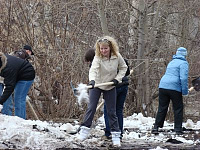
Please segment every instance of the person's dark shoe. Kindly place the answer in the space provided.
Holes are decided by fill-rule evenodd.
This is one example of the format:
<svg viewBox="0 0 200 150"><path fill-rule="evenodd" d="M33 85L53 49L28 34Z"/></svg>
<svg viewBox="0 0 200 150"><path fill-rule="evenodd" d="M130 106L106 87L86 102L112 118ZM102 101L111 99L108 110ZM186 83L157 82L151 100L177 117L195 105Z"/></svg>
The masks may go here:
<svg viewBox="0 0 200 150"><path fill-rule="evenodd" d="M111 136L109 136L103 135L101 138L102 140L107 141L111 141L112 137L111 139Z"/></svg>
<svg viewBox="0 0 200 150"><path fill-rule="evenodd" d="M153 128L151 132L151 133L156 135L159 134L158 129L159 128Z"/></svg>
<svg viewBox="0 0 200 150"><path fill-rule="evenodd" d="M176 131L176 135L183 135L185 133L182 131Z"/></svg>

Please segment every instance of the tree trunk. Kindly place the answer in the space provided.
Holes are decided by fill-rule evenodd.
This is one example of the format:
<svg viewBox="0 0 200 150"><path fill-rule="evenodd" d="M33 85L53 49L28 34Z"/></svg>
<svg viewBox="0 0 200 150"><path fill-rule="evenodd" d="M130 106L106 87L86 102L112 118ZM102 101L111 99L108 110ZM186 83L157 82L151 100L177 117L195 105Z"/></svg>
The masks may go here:
<svg viewBox="0 0 200 150"><path fill-rule="evenodd" d="M137 87L138 107L136 108L140 109L137 111L139 112L143 111L142 105L144 104L145 94L145 85L143 84L144 82L144 76L143 76L145 69L144 63L144 59L145 41L145 35L146 23L145 6L145 2L144 0L140 0L139 3L139 25L138 42L138 43L137 59L138 59L137 65L140 64L137 69L138 80L137 83L138 83Z"/></svg>
<svg viewBox="0 0 200 150"><path fill-rule="evenodd" d="M103 0L98 0L98 6L100 17L102 32L103 30L103 35L109 35L108 27L107 22L107 21L104 10L104 4Z"/></svg>

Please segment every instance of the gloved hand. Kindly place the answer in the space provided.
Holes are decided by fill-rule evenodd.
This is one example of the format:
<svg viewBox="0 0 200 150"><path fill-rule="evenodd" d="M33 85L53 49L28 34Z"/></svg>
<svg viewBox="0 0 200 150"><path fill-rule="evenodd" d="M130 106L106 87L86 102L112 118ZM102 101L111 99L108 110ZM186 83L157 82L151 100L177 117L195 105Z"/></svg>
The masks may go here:
<svg viewBox="0 0 200 150"><path fill-rule="evenodd" d="M125 76L122 78L122 82L126 82L130 79L126 76Z"/></svg>
<svg viewBox="0 0 200 150"><path fill-rule="evenodd" d="M89 85L92 85L92 90L94 88L95 82L96 81L92 80L89 82Z"/></svg>
<svg viewBox="0 0 200 150"><path fill-rule="evenodd" d="M126 76L125 75L122 79L122 83L126 85L127 84L128 86L129 82L129 78Z"/></svg>
<svg viewBox="0 0 200 150"><path fill-rule="evenodd" d="M197 92L198 91L200 90L200 87L198 83L197 82L194 86L194 88Z"/></svg>
<svg viewBox="0 0 200 150"><path fill-rule="evenodd" d="M117 86L119 82L117 81L119 80L114 79L110 82L114 82L113 86Z"/></svg>

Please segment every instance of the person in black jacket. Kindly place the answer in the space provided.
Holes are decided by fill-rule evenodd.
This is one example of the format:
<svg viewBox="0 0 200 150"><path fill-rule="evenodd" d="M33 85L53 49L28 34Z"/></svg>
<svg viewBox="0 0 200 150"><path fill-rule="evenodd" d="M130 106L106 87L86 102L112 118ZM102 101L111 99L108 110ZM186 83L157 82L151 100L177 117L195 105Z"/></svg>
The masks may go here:
<svg viewBox="0 0 200 150"><path fill-rule="evenodd" d="M31 46L27 45L26 44L23 48L23 49L18 50L11 53L12 56L14 56L24 59L28 61L30 58L31 60L31 55L35 55L34 54L32 50Z"/></svg>
<svg viewBox="0 0 200 150"><path fill-rule="evenodd" d="M128 75L130 74L130 70L128 62L126 59L124 59L128 67L125 75L122 80L122 83L119 83L116 87L117 94L116 105L116 114L118 119L119 127L121 131L121 136L122 138L123 130L123 111L124 105L126 98L127 92L128 94L128 88L129 82ZM106 126L105 130L105 134L103 138L104 139L111 139L111 133L109 125L108 115L107 112L106 105L104 102L104 112L105 126ZM89 63L89 67L91 67L93 59L94 59L95 53L95 49L91 48L92 49L88 49L88 50L85 54L85 62Z"/></svg>
<svg viewBox="0 0 200 150"><path fill-rule="evenodd" d="M31 55L35 55L34 54L32 50L31 46L27 45L24 45L23 49L17 50L11 53L10 54L10 55L18 57L23 59L29 61L30 58L31 60ZM4 106L1 112L3 114L12 116L13 112L14 105L13 104L13 94L11 94L11 95L3 105ZM1 96L4 86L3 81L2 84L0 82L0 94Z"/></svg>
<svg viewBox="0 0 200 150"><path fill-rule="evenodd" d="M0 98L0 103L2 106L4 102L8 99L10 95L14 92L15 113L15 115L24 119L26 119L26 97L31 86L34 80L35 76L35 71L33 67L28 61L21 59L17 58L17 57L5 54L4 54L0 52L0 77L1 75L4 79L4 82L5 88Z"/></svg>
<svg viewBox="0 0 200 150"><path fill-rule="evenodd" d="M121 131L121 139L123 135L123 113L124 105L128 91L128 87L129 83L128 75L130 75L130 70L128 62L126 59L124 59L126 63L126 64L128 67L125 75L122 79L122 83L119 83L116 87L117 96L116 103L116 113L119 125L119 127ZM103 139L107 140L105 139L111 139L111 131L109 125L108 115L106 107L106 105L104 102L104 116L106 129L105 127L105 134L103 138Z"/></svg>

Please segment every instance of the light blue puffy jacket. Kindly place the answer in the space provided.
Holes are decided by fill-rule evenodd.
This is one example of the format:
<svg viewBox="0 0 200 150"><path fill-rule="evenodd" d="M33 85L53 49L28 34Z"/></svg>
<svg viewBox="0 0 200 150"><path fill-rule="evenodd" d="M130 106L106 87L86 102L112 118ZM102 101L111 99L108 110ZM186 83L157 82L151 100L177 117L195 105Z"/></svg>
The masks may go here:
<svg viewBox="0 0 200 150"><path fill-rule="evenodd" d="M179 55L173 55L173 59L168 65L166 71L164 75L161 79L160 81L159 88L167 89L172 90L179 91L177 92L182 92L182 95L187 95L188 93L188 71L189 65L186 59L185 60L185 56Z"/></svg>

